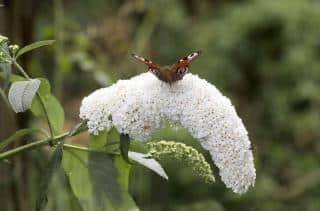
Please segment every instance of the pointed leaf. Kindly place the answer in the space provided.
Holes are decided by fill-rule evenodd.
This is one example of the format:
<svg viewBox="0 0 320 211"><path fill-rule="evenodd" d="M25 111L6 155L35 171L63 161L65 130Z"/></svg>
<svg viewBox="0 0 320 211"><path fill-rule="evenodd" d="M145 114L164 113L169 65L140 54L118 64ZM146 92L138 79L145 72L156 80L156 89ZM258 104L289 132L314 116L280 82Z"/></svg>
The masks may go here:
<svg viewBox="0 0 320 211"><path fill-rule="evenodd" d="M129 148L130 144L130 139L128 135L126 134L121 134L120 137L120 149L121 155L126 162L130 163L130 161L128 155Z"/></svg>
<svg viewBox="0 0 320 211"><path fill-rule="evenodd" d="M55 173L60 167L62 159L63 153L63 142L59 143L61 144L58 144L51 158L50 162L46 171L42 178L42 181L41 181L39 193L36 204L36 209L37 211L41 211L44 210L48 200L47 197L49 187L52 179Z"/></svg>
<svg viewBox="0 0 320 211"><path fill-rule="evenodd" d="M36 93L40 85L40 80L36 79L31 79L33 80L25 81L21 81L15 82L11 85L8 96L9 102L16 113L23 112L30 108L32 103L32 100Z"/></svg>
<svg viewBox="0 0 320 211"><path fill-rule="evenodd" d="M4 149L7 146L16 140L26 135L28 135L35 132L39 131L41 130L33 128L29 128L27 129L21 129L17 131L9 137L3 141L1 142L0 143L0 151Z"/></svg>
<svg viewBox="0 0 320 211"><path fill-rule="evenodd" d="M156 159L151 158L149 154L144 154L130 151L129 154L128 154L131 159L144 166L148 168L156 173L162 177L168 180L168 177L166 173L159 163L155 160Z"/></svg>
<svg viewBox="0 0 320 211"><path fill-rule="evenodd" d="M38 41L28 45L20 49L17 54L16 57L17 58L26 53L34 49L44 46L53 44L56 41L54 40L45 40L43 41Z"/></svg>

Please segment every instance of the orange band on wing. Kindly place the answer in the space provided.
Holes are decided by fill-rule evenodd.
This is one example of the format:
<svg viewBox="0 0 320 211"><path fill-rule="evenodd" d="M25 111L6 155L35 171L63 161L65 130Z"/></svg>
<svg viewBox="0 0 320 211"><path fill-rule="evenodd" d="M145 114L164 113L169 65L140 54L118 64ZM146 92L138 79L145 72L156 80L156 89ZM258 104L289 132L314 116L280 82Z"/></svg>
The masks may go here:
<svg viewBox="0 0 320 211"><path fill-rule="evenodd" d="M183 66L187 66L188 65L201 54L201 51L196 51L181 59L171 66L173 68L178 68Z"/></svg>
<svg viewBox="0 0 320 211"><path fill-rule="evenodd" d="M132 56L132 57L148 66L150 68L156 69L160 69L160 65L152 62L153 61L144 58L135 54L131 54Z"/></svg>

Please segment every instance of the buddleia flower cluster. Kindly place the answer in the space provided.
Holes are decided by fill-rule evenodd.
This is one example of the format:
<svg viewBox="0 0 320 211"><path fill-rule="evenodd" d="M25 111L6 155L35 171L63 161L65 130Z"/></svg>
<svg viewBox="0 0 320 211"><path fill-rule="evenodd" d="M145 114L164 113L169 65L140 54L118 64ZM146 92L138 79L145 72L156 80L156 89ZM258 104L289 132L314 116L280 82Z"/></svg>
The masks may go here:
<svg viewBox="0 0 320 211"><path fill-rule="evenodd" d="M80 117L87 121L89 131L94 134L98 134L101 131L115 127L120 133L127 134L133 139L144 141L150 139L153 133L165 126L168 122L179 126L188 130L194 138L198 140L204 149L209 151L215 164L219 169L219 173L223 182L236 193L243 193L247 191L249 187L254 185L256 176L250 144L246 129L237 114L229 99L221 94L216 88L205 80L201 79L197 76L190 73L186 74L183 79L174 83L170 84L160 81L152 73L148 72L139 75L128 80L121 80L109 87L100 89L94 92L83 99L80 111Z"/></svg>
<svg viewBox="0 0 320 211"><path fill-rule="evenodd" d="M206 161L203 155L193 148L182 143L175 142L171 141L161 141L157 142L150 142L147 144L149 149L149 154L151 154L153 158L160 160L164 158L174 159L179 162L183 162L186 166L190 166L196 174L206 182L209 183L213 183L215 180L210 165Z"/></svg>

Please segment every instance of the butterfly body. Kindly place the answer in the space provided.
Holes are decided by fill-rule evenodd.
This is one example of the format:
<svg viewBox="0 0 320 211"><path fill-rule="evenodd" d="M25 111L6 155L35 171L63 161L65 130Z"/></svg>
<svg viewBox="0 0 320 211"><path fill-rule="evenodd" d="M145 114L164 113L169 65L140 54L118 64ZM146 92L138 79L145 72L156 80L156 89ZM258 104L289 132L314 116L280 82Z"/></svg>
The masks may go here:
<svg viewBox="0 0 320 211"><path fill-rule="evenodd" d="M200 51L196 51L198 52L194 52L187 56L179 60L175 63L171 65L167 66L162 66L158 64L154 63L150 60L146 59L135 54L131 54L134 58L148 66L148 70L154 74L158 79L167 83L173 83L182 79L186 73L188 73L189 69L188 65L192 62L191 61L198 57L200 55Z"/></svg>

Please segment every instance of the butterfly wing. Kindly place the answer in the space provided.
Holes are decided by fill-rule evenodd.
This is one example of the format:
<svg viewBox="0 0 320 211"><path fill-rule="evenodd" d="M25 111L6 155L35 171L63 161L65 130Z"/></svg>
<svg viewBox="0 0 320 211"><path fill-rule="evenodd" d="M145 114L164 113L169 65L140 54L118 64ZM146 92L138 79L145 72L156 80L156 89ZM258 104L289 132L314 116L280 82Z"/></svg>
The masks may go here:
<svg viewBox="0 0 320 211"><path fill-rule="evenodd" d="M132 54L132 57L136 59L136 60L141 62L148 66L150 70L151 69L157 69L159 70L161 66L158 64L154 63L150 60L144 58L135 54Z"/></svg>
<svg viewBox="0 0 320 211"><path fill-rule="evenodd" d="M171 69L177 70L177 69L182 67L186 67L195 59L201 54L201 51L198 51L194 52L183 58L179 60L174 64L171 67Z"/></svg>
<svg viewBox="0 0 320 211"><path fill-rule="evenodd" d="M174 81L181 80L184 76L189 70L188 65L195 59L199 56L201 52L200 51L196 51L181 59L176 62L175 64L171 65L170 70L173 80Z"/></svg>
<svg viewBox="0 0 320 211"><path fill-rule="evenodd" d="M151 72L161 80L168 83L172 83L176 81L181 80L188 71L188 65L195 59L200 55L200 51L198 51L192 53L176 62L176 63L168 67L162 67L158 64L151 61L135 54L132 54L132 57L136 59L138 61L143 63L148 66L148 70Z"/></svg>

